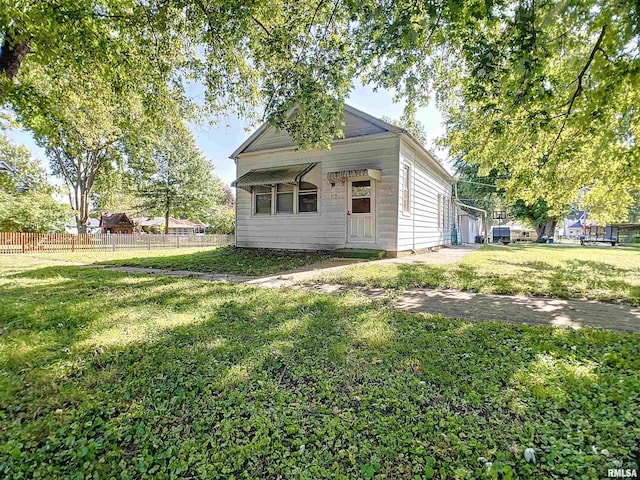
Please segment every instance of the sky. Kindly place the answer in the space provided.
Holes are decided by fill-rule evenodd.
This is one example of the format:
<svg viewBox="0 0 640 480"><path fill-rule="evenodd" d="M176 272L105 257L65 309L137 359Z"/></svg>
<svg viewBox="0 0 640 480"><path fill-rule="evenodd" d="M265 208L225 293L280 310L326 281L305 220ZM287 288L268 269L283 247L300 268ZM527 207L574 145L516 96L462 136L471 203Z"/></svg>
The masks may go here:
<svg viewBox="0 0 640 480"><path fill-rule="evenodd" d="M247 123L242 119L232 117L224 118L216 125L190 124L198 145L203 152L211 161L215 168L215 172L226 184L230 184L235 178L235 163L228 157L243 141L250 136L254 129L247 131ZM400 119L403 109L403 104L393 102L394 92L387 90L379 90L375 93L370 86L357 85L346 102L350 105L371 115L379 118L383 116ZM442 160L446 160L443 152L436 149L433 140L444 132L441 115L433 101L428 107L420 109L417 113L417 119L424 125L429 141L427 148L437 157ZM34 156L49 170L44 150L37 146L32 136L28 131L20 130L10 130L5 132L15 143L24 145L31 150ZM54 178L51 178L54 184L62 184Z"/></svg>

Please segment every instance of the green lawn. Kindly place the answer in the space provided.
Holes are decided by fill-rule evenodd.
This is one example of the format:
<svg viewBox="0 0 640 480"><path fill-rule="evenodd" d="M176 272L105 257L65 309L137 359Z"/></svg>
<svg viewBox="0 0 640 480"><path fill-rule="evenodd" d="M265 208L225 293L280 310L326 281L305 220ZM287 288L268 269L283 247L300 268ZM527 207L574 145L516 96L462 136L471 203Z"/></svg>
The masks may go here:
<svg viewBox="0 0 640 480"><path fill-rule="evenodd" d="M76 252L35 254L39 258L62 260L72 262L105 264L178 270L188 270L218 273L230 273L242 275L269 275L312 264L327 258L328 256L314 253L296 252L283 252L262 250L238 249L232 246L212 248L199 248L160 250L147 251L143 250L108 252Z"/></svg>
<svg viewBox="0 0 640 480"><path fill-rule="evenodd" d="M472 253L456 264L436 265L418 265L379 263L356 265L321 278L328 281L350 284L402 289L416 287L451 288L486 293L544 295L564 298L579 297L607 301L619 300L636 305L640 304L640 251L616 248L568 247L510 245L506 246L489 246Z"/></svg>
<svg viewBox="0 0 640 480"><path fill-rule="evenodd" d="M618 462L626 468L638 468L640 428L640 335L585 329L580 331L491 323L476 324L434 316L399 313L383 301L372 301L352 293L336 296L207 282L194 279L139 276L49 262L39 258L5 257L0 267L0 391L0 477L7 478L481 478L601 478ZM538 463L526 464L522 451L533 447Z"/></svg>

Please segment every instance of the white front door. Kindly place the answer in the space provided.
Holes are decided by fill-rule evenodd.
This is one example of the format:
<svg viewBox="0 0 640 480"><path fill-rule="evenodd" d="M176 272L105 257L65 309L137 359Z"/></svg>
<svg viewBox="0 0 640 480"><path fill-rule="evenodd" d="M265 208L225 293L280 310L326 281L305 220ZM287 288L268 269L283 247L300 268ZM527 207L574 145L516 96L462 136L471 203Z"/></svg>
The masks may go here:
<svg viewBox="0 0 640 480"><path fill-rule="evenodd" d="M370 179L349 179L348 183L347 208L347 242L350 244L359 244L374 243L376 239L375 218L376 207L375 196L375 182Z"/></svg>

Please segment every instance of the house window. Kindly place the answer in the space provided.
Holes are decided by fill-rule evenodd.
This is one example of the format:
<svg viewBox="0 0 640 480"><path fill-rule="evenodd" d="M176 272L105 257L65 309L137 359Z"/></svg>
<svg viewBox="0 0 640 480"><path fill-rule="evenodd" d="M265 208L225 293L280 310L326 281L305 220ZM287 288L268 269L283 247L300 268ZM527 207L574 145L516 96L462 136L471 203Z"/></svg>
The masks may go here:
<svg viewBox="0 0 640 480"><path fill-rule="evenodd" d="M351 213L371 213L371 180L366 180L364 181L352 181L351 202Z"/></svg>
<svg viewBox="0 0 640 480"><path fill-rule="evenodd" d="M402 203L403 205L403 213L410 213L410 190L411 174L409 165L404 165L404 179Z"/></svg>
<svg viewBox="0 0 640 480"><path fill-rule="evenodd" d="M311 183L305 182L300 182L298 186L298 212L301 213L317 212L318 194L317 187Z"/></svg>
<svg viewBox="0 0 640 480"><path fill-rule="evenodd" d="M294 184L278 184L276 188L276 213L293 213Z"/></svg>
<svg viewBox="0 0 640 480"><path fill-rule="evenodd" d="M255 197L255 214L272 214L272 186L261 186L263 185L254 187Z"/></svg>
<svg viewBox="0 0 640 480"><path fill-rule="evenodd" d="M444 217L445 219L444 210L444 197L442 194L438 194L437 200L438 214L438 227L440 230L444 229Z"/></svg>
<svg viewBox="0 0 640 480"><path fill-rule="evenodd" d="M444 213L445 217L443 223L445 231L446 230L450 229L450 200L449 196L444 196Z"/></svg>

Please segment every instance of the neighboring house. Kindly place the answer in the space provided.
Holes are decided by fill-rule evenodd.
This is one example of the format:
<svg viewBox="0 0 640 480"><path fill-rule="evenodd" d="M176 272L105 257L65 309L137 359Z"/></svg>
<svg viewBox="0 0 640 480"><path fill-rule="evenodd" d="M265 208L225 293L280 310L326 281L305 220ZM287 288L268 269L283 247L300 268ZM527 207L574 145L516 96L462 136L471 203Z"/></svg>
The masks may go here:
<svg viewBox="0 0 640 480"><path fill-rule="evenodd" d="M100 220L96 218L89 218L87 221L87 234L97 234L101 233ZM78 234L78 230L77 225L75 218L69 220L65 225L65 233L74 234Z"/></svg>
<svg viewBox="0 0 640 480"><path fill-rule="evenodd" d="M510 231L510 237L512 242L536 241L538 238L537 232L534 228L520 224L516 222L510 221L505 224L506 227L509 227Z"/></svg>
<svg viewBox="0 0 640 480"><path fill-rule="evenodd" d="M560 237L571 238L577 238L584 234L584 230L587 223L587 215L586 211L578 211L572 214L571 214L564 218L561 226L557 229L557 233Z"/></svg>
<svg viewBox="0 0 640 480"><path fill-rule="evenodd" d="M585 225L579 221L577 221L569 225L566 227L567 235L565 235L569 238L578 238L582 235L584 234L585 229Z"/></svg>
<svg viewBox="0 0 640 480"><path fill-rule="evenodd" d="M134 233L135 225L126 213L103 213L101 217L99 225L103 233L118 234L130 234Z"/></svg>
<svg viewBox="0 0 640 480"><path fill-rule="evenodd" d="M206 225L186 219L177 219L173 217L169 217L169 234L174 235L204 234L206 231ZM139 217L132 219L136 225L137 229L143 232L153 234L160 234L164 233L165 217Z"/></svg>
<svg viewBox="0 0 640 480"><path fill-rule="evenodd" d="M142 232L152 234L156 234L163 233L164 217L133 217L132 220L136 226L136 230Z"/></svg>
<svg viewBox="0 0 640 480"><path fill-rule="evenodd" d="M279 131L265 123L230 156L236 161L237 178L232 184L236 189L236 246L243 247L308 250L329 250L341 248L360 248L384 250L391 256L450 244L454 213L451 197L452 175L407 131L346 105L344 109L344 138L334 140L330 150L300 151L285 131Z"/></svg>

